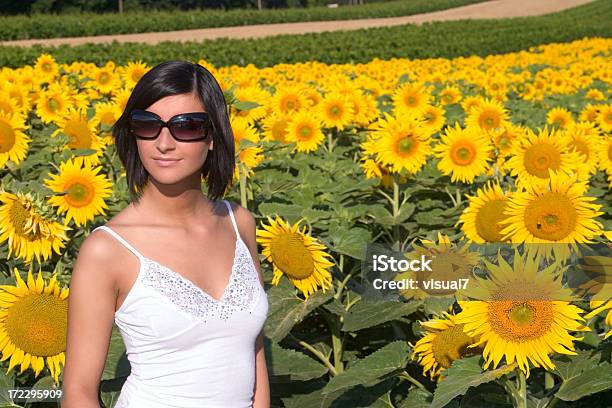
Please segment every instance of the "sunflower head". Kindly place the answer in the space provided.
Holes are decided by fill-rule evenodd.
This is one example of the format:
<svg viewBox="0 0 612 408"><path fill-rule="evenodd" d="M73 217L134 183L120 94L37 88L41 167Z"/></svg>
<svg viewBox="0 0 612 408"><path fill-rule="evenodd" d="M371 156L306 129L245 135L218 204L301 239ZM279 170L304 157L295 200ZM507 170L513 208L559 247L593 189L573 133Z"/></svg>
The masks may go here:
<svg viewBox="0 0 612 408"><path fill-rule="evenodd" d="M434 319L420 323L426 331L426 335L416 343L413 350L412 358L418 362L423 368L423 373L425 376L428 372L431 379L441 375L443 371L451 366L452 362L458 359L479 353L480 350L471 346L475 343L475 340L464 332L464 324L458 324L455 319L455 316L445 313L442 319Z"/></svg>
<svg viewBox="0 0 612 408"><path fill-rule="evenodd" d="M328 269L335 264L329 260L330 256L325 250L325 246L312 237L299 227L299 222L292 225L277 216L274 220L268 217L268 224L257 230L257 242L263 245L262 254L272 263L274 272L272 284L277 285L283 275L287 276L291 281L307 298L321 286L324 291L331 286L332 278Z"/></svg>
<svg viewBox="0 0 612 408"><path fill-rule="evenodd" d="M2 362L10 357L8 372L19 364L21 373L31 365L37 377L43 369L46 362L54 382L58 384L62 366L65 362L65 350L66 346L68 298L69 288L63 288L58 284L56 275L52 276L49 282L45 284L40 271L34 280L32 270L28 272L27 283L23 281L19 273L15 267L16 285L1 285L0 290L2 294L0 318L0 348L2 348Z"/></svg>

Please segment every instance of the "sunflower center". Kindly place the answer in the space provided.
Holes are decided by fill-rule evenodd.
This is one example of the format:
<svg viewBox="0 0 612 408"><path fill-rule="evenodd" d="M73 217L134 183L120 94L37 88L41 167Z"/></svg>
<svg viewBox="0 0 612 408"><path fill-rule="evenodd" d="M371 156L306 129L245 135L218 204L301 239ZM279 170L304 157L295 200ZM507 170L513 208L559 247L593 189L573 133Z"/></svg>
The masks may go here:
<svg viewBox="0 0 612 408"><path fill-rule="evenodd" d="M338 118L341 116L342 112L342 108L336 105L334 105L330 107L328 111L329 115L334 118Z"/></svg>
<svg viewBox="0 0 612 408"><path fill-rule="evenodd" d="M71 207L82 207L88 205L92 200L94 196L94 192L92 188L88 185L84 183L76 181L67 188L67 193L64 197Z"/></svg>
<svg viewBox="0 0 612 408"><path fill-rule="evenodd" d="M424 115L424 117L425 121L429 124L433 124L434 123L436 119L436 115L431 112L429 112Z"/></svg>
<svg viewBox="0 0 612 408"><path fill-rule="evenodd" d="M38 228L28 228L26 231L26 226L28 223L32 224L32 215L28 207L27 207L20 201L14 201L11 206L9 214L10 222L17 234L32 241L39 239L42 235L42 231Z"/></svg>
<svg viewBox="0 0 612 408"><path fill-rule="evenodd" d="M416 147L416 143L413 137L409 136L406 136L401 139L398 144L399 153L400 152L404 154L409 153Z"/></svg>
<svg viewBox="0 0 612 408"><path fill-rule="evenodd" d="M99 82L102 84L105 84L109 82L110 77L107 72L106 74L105 72L101 74L99 78Z"/></svg>
<svg viewBox="0 0 612 408"><path fill-rule="evenodd" d="M299 129L298 136L301 141L309 140L312 136L312 129L308 126L303 126Z"/></svg>
<svg viewBox="0 0 612 408"><path fill-rule="evenodd" d="M314 262L311 253L305 245L300 235L293 233L287 233L277 236L271 243L271 253L274 264L286 274L294 279L305 279L311 276L314 271Z"/></svg>
<svg viewBox="0 0 612 408"><path fill-rule="evenodd" d="M50 99L47 103L47 107L48 107L50 111L55 112L60 106L58 101L54 99Z"/></svg>
<svg viewBox="0 0 612 408"><path fill-rule="evenodd" d="M72 149L87 149L92 147L92 137L91 133L88 128L86 123L80 121L78 122L72 123L66 126L65 133L69 138L68 146Z"/></svg>
<svg viewBox="0 0 612 408"><path fill-rule="evenodd" d="M494 112L490 111L484 111L481 115L479 119L479 123L480 127L487 130L499 127L500 120L499 115Z"/></svg>
<svg viewBox="0 0 612 408"><path fill-rule="evenodd" d="M540 338L549 333L553 320L554 313L553 302L544 300L497 300L488 302L488 314L489 322L493 331L502 338L508 341L521 343ZM513 289L519 289L518 286Z"/></svg>
<svg viewBox="0 0 612 408"><path fill-rule="evenodd" d="M526 326L532 324L535 316L535 310L531 305L527 303L521 304L516 304L512 306L509 312L509 317L511 321L515 324L519 326Z"/></svg>
<svg viewBox="0 0 612 408"><path fill-rule="evenodd" d="M418 99L413 95L409 95L406 99L406 104L411 107L413 107L417 105L418 103Z"/></svg>
<svg viewBox="0 0 612 408"><path fill-rule="evenodd" d="M545 179L549 178L548 169L557 170L559 169L561 162L561 154L553 145L546 143L538 143L531 146L525 151L524 160L524 166L528 173L539 178Z"/></svg>
<svg viewBox="0 0 612 408"><path fill-rule="evenodd" d="M42 66L41 65L43 71L47 72L51 72L52 68L52 65L49 63L43 63Z"/></svg>
<svg viewBox="0 0 612 408"><path fill-rule="evenodd" d="M297 108L297 102L292 99L288 99L284 101L285 110L289 111L294 110Z"/></svg>
<svg viewBox="0 0 612 408"><path fill-rule="evenodd" d="M524 214L524 220L526 227L535 237L551 241L558 241L564 239L573 232L577 222L577 211L571 200L566 196L562 194L554 192L548 192L534 200L526 207Z"/></svg>
<svg viewBox="0 0 612 408"><path fill-rule="evenodd" d="M476 215L475 224L478 235L484 240L488 242L503 242L503 237L500 232L503 228L498 223L506 218L504 212L506 204L506 200L492 200L487 202L481 207Z"/></svg>
<svg viewBox="0 0 612 408"><path fill-rule="evenodd" d="M467 166L473 162L476 156L476 150L473 144L466 141L460 142L454 145L450 153L451 160L457 165L463 166Z"/></svg>
<svg viewBox="0 0 612 408"><path fill-rule="evenodd" d="M66 299L62 300L50 294L40 294L34 293L23 297L12 305L8 312L5 325L7 334L16 347L34 356L48 357L57 355L65 351L66 343L67 311L68 307Z"/></svg>
<svg viewBox="0 0 612 408"><path fill-rule="evenodd" d="M2 121L0 124L0 153L4 153L8 152L12 149L15 144L15 133L12 127L7 123Z"/></svg>
<svg viewBox="0 0 612 408"><path fill-rule="evenodd" d="M457 324L439 332L437 332L432 344L432 352L437 363L444 368L449 368L452 362L468 354L468 346L472 344L472 340L468 335L463 332L463 324Z"/></svg>
<svg viewBox="0 0 612 408"><path fill-rule="evenodd" d="M608 151L608 158L611 162L612 160L612 142L609 146Z"/></svg>

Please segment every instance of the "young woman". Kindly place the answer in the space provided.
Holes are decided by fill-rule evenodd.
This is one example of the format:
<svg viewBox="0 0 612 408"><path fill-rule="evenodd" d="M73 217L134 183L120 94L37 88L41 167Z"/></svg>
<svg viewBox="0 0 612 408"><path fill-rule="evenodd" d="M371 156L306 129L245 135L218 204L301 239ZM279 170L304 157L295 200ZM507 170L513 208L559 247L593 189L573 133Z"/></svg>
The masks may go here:
<svg viewBox="0 0 612 408"><path fill-rule="evenodd" d="M129 205L91 233L82 244L73 271L70 286L66 359L61 406L65 408L99 408L99 385L106 359L113 322L117 325L124 340L131 371L123 386L115 408L268 408L270 404L268 377L263 347L262 329L268 313L268 301L257 255L254 217L244 208L221 199L232 179L234 168L234 141L225 100L220 86L211 73L200 65L182 61L168 61L151 69L137 83L121 116L113 127L116 148L125 170L132 201ZM209 188L206 196L202 191L202 176Z"/></svg>

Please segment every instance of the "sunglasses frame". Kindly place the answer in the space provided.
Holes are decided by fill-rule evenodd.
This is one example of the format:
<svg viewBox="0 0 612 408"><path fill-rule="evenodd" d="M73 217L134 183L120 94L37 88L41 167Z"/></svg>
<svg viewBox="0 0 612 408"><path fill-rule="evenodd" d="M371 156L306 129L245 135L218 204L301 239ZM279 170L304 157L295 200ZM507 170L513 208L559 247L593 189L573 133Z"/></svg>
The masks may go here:
<svg viewBox="0 0 612 408"><path fill-rule="evenodd" d="M168 121L164 121L156 114L152 112L140 109L134 109L130 114L128 124L129 122L129 132L133 134L138 138L144 140L155 140L160 134L162 129L166 127L174 139L181 142L190 142L201 141L207 139L210 133L210 131L214 129L214 125L208 112L191 112L178 114L171 117ZM209 125L205 135L200 138L194 139L182 139L177 137L173 132L172 127L172 123L181 119L185 116L201 118L208 122ZM152 117L160 126L155 136L149 137L144 137L136 134L132 126L133 116L135 114L143 114Z"/></svg>

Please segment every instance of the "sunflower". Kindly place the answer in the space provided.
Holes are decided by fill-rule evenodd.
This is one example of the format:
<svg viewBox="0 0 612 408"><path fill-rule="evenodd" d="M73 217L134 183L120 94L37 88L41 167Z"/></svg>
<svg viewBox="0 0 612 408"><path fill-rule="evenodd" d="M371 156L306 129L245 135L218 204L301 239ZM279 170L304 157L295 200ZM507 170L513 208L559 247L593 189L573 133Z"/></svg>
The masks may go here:
<svg viewBox="0 0 612 408"><path fill-rule="evenodd" d="M235 147L235 151L238 151L241 145L242 144L246 144L242 141L247 141L252 144L257 144L259 141L259 136L255 127L254 124L250 123L247 118L242 117L234 115L230 117L230 124L232 129L232 133L234 138Z"/></svg>
<svg viewBox="0 0 612 408"><path fill-rule="evenodd" d="M496 368L503 357L508 365L515 363L529 377L530 364L550 370L556 368L548 355L553 352L570 355L575 354L573 341L579 339L570 335L569 331L586 331L591 330L582 324L585 319L579 315L584 311L570 303L572 291L562 287L561 280L563 274L556 263L540 268L540 257L524 256L515 251L512 267L500 254L496 264L485 262L490 279L474 278L471 282L473 288L470 292L470 297L477 300L460 300L459 304L462 310L456 317L456 322L465 324L464 330L467 335L477 338L477 342L470 347L483 346L484 368Z"/></svg>
<svg viewBox="0 0 612 408"><path fill-rule="evenodd" d="M399 117L406 115L419 115L429 102L431 96L423 84L415 83L405 83L395 90L392 95L392 99L394 108L394 114Z"/></svg>
<svg viewBox="0 0 612 408"><path fill-rule="evenodd" d="M321 129L321 123L317 116L313 116L310 112L303 110L292 115L287 127L287 135L286 140L296 144L295 150L299 152L309 152L316 151L324 139L324 136Z"/></svg>
<svg viewBox="0 0 612 408"><path fill-rule="evenodd" d="M587 178L597 171L598 158L596 152L601 142L599 129L594 125L588 122L574 122L568 125L562 136L567 137L567 144L570 149L575 151L580 155L583 165L577 170L580 171L579 178Z"/></svg>
<svg viewBox="0 0 612 408"><path fill-rule="evenodd" d="M476 127L462 128L457 122L454 128L448 127L441 137L440 142L434 149L436 157L440 158L437 167L443 174L451 176L451 182L459 181L470 183L474 181L475 177L486 172L491 159L492 147L486 134Z"/></svg>
<svg viewBox="0 0 612 408"><path fill-rule="evenodd" d="M147 64L139 60L135 62L129 62L124 68L123 66L122 75L125 84L125 87L129 89L134 88L140 79L150 68Z"/></svg>
<svg viewBox="0 0 612 408"><path fill-rule="evenodd" d="M247 177L251 177L254 173L253 173L252 169L258 166L264 159L263 149L258 146L250 146L252 147L241 148L238 154L238 161L245 166L247 171L246 174Z"/></svg>
<svg viewBox="0 0 612 408"><path fill-rule="evenodd" d="M27 153L29 144L32 140L23 132L30 127L25 124L24 118L19 115L10 116L0 111L0 169L5 167L9 160L18 165L25 160Z"/></svg>
<svg viewBox="0 0 612 408"><path fill-rule="evenodd" d="M599 109L598 105L588 104L587 104L581 112L579 116L579 120L582 121L587 122L596 123L598 118L599 113Z"/></svg>
<svg viewBox="0 0 612 408"><path fill-rule="evenodd" d="M102 93L109 94L121 86L120 76L115 73L113 68L105 67L101 68L97 68L92 71L90 75L92 76L92 81L87 84L89 88L90 87Z"/></svg>
<svg viewBox="0 0 612 408"><path fill-rule="evenodd" d="M483 105L484 101L482 97L476 96L468 96L463 99L463 100L461 104L463 109L465 113L469 115L474 109L479 108Z"/></svg>
<svg viewBox="0 0 612 408"><path fill-rule="evenodd" d="M569 174L576 173L584 166L578 153L570 151L567 139L560 136L557 131L544 127L536 134L530 129L526 127L526 133L517 146L514 153L506 163L511 170L511 175L518 177L517 184L524 186L545 186L549 180L549 170Z"/></svg>
<svg viewBox="0 0 612 408"><path fill-rule="evenodd" d="M439 96L438 94L440 100L440 104L445 105L458 103L462 97L461 92L457 87L453 86L449 86L440 91Z"/></svg>
<svg viewBox="0 0 612 408"><path fill-rule="evenodd" d="M103 167L92 168L88 167L83 168L71 159L60 164L60 175L49 174L51 180L44 180L45 185L55 192L64 194L51 196L48 200L49 204L57 207L57 214L66 214L66 224L73 220L77 226L82 227L88 222L93 220L96 215L105 215L108 208L104 200L112 195L112 185L105 175L98 174Z"/></svg>
<svg viewBox="0 0 612 408"><path fill-rule="evenodd" d="M277 89L276 94L274 94L270 103L270 107L272 111L284 114L299 111L308 107L309 103L301 87L293 86L287 86Z"/></svg>
<svg viewBox="0 0 612 408"><path fill-rule="evenodd" d="M324 127L329 128L334 127L339 130L344 130L347 126L353 122L354 114L354 110L353 105L346 96L343 95L336 92L331 92L325 96L321 102L317 106L317 111L318 115L321 120Z"/></svg>
<svg viewBox="0 0 612 408"><path fill-rule="evenodd" d="M36 103L36 111L43 124L49 124L60 119L61 117L67 110L70 105L69 97L62 90L62 89L56 86L50 86L48 90L41 91Z"/></svg>
<svg viewBox="0 0 612 408"><path fill-rule="evenodd" d="M571 177L551 171L549 184L546 188L533 186L521 191L513 193L507 204L505 213L508 217L499 223L503 225L501 233L507 239L514 243L534 243L548 255L552 248L559 259L563 259L566 252L563 248L568 246L551 244L561 244L589 243L594 238L602 234L602 224L595 218L604 213L600 211L601 205L591 203L597 198L585 196L588 185L586 181L577 181L575 176Z"/></svg>
<svg viewBox="0 0 612 408"><path fill-rule="evenodd" d="M414 174L420 170L426 162L432 151L431 147L431 143L427 129L423 126L423 122L412 117L405 118L400 119L385 112L384 117L371 125L372 137L375 142L372 145L378 162L386 166L390 166L394 172L398 173L405 169L410 174Z"/></svg>
<svg viewBox="0 0 612 408"><path fill-rule="evenodd" d="M468 196L469 204L460 217L457 224L462 223L463 225L462 229L468 239L476 243L499 242L505 241L501 233L502 227L499 223L507 218L504 212L507 206L508 198L511 194L510 192L505 193L501 188L498 182L488 182L486 186L478 189L475 196Z"/></svg>
<svg viewBox="0 0 612 408"><path fill-rule="evenodd" d="M470 242L465 242L461 244L452 242L448 236L438 232L438 243L427 240L422 240L422 245L412 244L412 250L405 253L406 259L416 259L423 256L427 259L431 259L431 271L418 271L415 276L419 283L420 289L426 296L440 296L445 297L454 296L460 293L462 289L449 288L447 289L425 288L423 282L433 279L439 281L444 281L448 282L455 281L459 282L459 279L469 279L472 275L473 268L478 265L480 261L480 254L477 252L470 251Z"/></svg>
<svg viewBox="0 0 612 408"><path fill-rule="evenodd" d="M262 120L263 134L263 139L267 141L277 140L283 143L287 143L287 126L290 120L289 115L283 115L274 111L273 113L267 116Z"/></svg>
<svg viewBox="0 0 612 408"><path fill-rule="evenodd" d="M379 114L376 101L371 95L364 94L361 92L355 92L347 97L352 104L354 114L352 122L356 125L365 127L373 121L378 118Z"/></svg>
<svg viewBox="0 0 612 408"><path fill-rule="evenodd" d="M608 137L603 141L601 142L597 148L597 152L599 168L604 171L610 175L612 175L612 137Z"/></svg>
<svg viewBox="0 0 612 408"><path fill-rule="evenodd" d="M603 311L608 310L605 318L605 322L608 327L612 327L612 300L605 301L601 300L591 300L589 305L592 310L584 316L586 319L590 319ZM611 336L612 336L612 328L606 332L604 336L604 340Z"/></svg>
<svg viewBox="0 0 612 408"><path fill-rule="evenodd" d="M427 130L428 134L433 134L441 130L446 120L444 113L445 113L444 109L440 107L429 104L423 108L422 115L421 117L424 121L423 125Z"/></svg>
<svg viewBox="0 0 612 408"><path fill-rule="evenodd" d="M27 285L22 279L18 271L14 268L16 285L0 285L0 347L2 354L0 361L4 361L10 357L7 373L19 364L21 374L31 365L37 378L45 366L45 359L54 383L58 386L60 373L65 362L65 356L67 329L67 318L69 289L61 287L57 282L55 273L46 285L39 270L35 281L31 269L28 273Z"/></svg>
<svg viewBox="0 0 612 408"><path fill-rule="evenodd" d="M58 129L51 134L51 138L61 133L67 136L69 140L66 145L69 149L89 149L94 150L94 153L76 156L74 159L78 165L94 166L99 164L102 153L103 142L96 133L93 121L88 119L86 110L73 107L69 107L64 115L57 120Z"/></svg>
<svg viewBox="0 0 612 408"><path fill-rule="evenodd" d="M317 290L320 285L324 292L331 286L332 280L331 273L327 270L335 264L329 260L331 256L325 252L325 246L319 243L317 239L312 237L299 228L299 222L293 226L277 216L275 220L268 217L268 225L263 225L263 229L257 229L257 242L263 246L262 254L272 263L274 276L271 283L277 286L283 274L287 276L291 281L304 295L306 299Z"/></svg>
<svg viewBox="0 0 612 408"><path fill-rule="evenodd" d="M607 104L609 105L604 105L600 106L598 118L598 122L597 122L601 129L605 132L612 132L612 104Z"/></svg>
<svg viewBox="0 0 612 408"><path fill-rule="evenodd" d="M547 123L554 126L559 129L565 129L573 122L573 118L571 112L564 108L556 107L552 109L547 113Z"/></svg>
<svg viewBox="0 0 612 408"><path fill-rule="evenodd" d="M593 89L588 90L585 95L585 96L587 99L596 100L605 100L605 96L604 95L600 90L596 89L593 88Z"/></svg>
<svg viewBox="0 0 612 408"><path fill-rule="evenodd" d="M238 102L249 102L259 105L249 109L238 110L235 106L232 105L231 110L232 114L246 119L248 123L253 123L266 116L266 110L265 101L270 100L271 94L267 91L263 90L257 86L249 86L245 87L240 87L235 90L235 96Z"/></svg>
<svg viewBox="0 0 612 408"><path fill-rule="evenodd" d="M517 141L524 137L525 133L525 128L513 124L509 124L500 131L491 134L492 141L502 157L510 155L513 151L513 147Z"/></svg>
<svg viewBox="0 0 612 408"><path fill-rule="evenodd" d="M0 90L0 112L6 116L10 117L17 116L24 116L24 112L18 105L14 98L11 97L7 92Z"/></svg>
<svg viewBox="0 0 612 408"><path fill-rule="evenodd" d="M478 353L477 349L469 347L475 343L473 338L467 335L464 331L464 324L458 324L454 316L444 312L442 319L434 319L424 322L420 322L421 326L426 329L426 334L422 339L418 340L413 349L412 359L417 361L423 367L423 375L427 375L427 371L432 380L439 375L446 369L450 367L453 361L465 357Z"/></svg>
<svg viewBox="0 0 612 408"><path fill-rule="evenodd" d="M478 127L487 133L498 129L501 129L507 125L509 121L509 115L501 102L494 99L485 99L480 106L478 106L469 111L468 115L465 121L467 127Z"/></svg>
<svg viewBox="0 0 612 408"><path fill-rule="evenodd" d="M49 54L45 53L39 56L36 60L34 67L37 75L39 75L44 81L49 83L53 82L59 73L59 67L53 56Z"/></svg>
<svg viewBox="0 0 612 408"><path fill-rule="evenodd" d="M39 264L41 256L46 261L52 254L52 250L59 254L64 245L63 241L68 240L66 233L70 228L59 223L52 219L51 209L46 208L41 200L36 199L29 193L24 194L19 192L15 194L5 191L0 191L0 214L0 244L8 240L8 258L14 252L16 257L23 259L30 264L35 256Z"/></svg>

